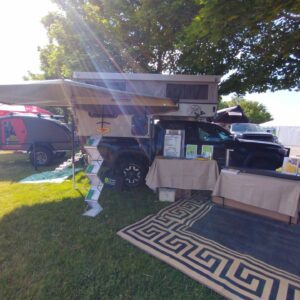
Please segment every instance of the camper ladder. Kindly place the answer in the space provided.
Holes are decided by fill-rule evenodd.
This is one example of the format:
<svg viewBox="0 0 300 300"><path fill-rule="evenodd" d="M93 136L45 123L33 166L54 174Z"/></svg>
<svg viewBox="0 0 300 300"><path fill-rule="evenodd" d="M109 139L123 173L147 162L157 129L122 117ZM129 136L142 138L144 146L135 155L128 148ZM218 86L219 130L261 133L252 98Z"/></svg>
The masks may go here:
<svg viewBox="0 0 300 300"><path fill-rule="evenodd" d="M90 162L85 171L90 181L91 186L86 196L85 201L88 205L88 209L83 215L85 216L94 217L100 213L103 209L98 201L100 197L101 192L103 188L103 184L99 176L99 171L103 163L103 159L101 155L98 150L98 146L101 140L102 136L100 135L96 135L91 137L87 140L87 144L84 147L90 159Z"/></svg>

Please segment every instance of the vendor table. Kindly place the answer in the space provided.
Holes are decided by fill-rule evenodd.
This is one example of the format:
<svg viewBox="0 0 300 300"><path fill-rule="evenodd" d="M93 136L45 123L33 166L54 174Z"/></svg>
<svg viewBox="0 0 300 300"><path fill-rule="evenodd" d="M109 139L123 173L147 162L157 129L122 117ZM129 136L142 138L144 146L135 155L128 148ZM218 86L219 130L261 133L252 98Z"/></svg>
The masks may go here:
<svg viewBox="0 0 300 300"><path fill-rule="evenodd" d="M213 201L216 203L237 208L276 219L281 221L285 221L294 223L298 222L300 187L300 181L243 173L236 173L225 170L222 170L215 187L213 191Z"/></svg>
<svg viewBox="0 0 300 300"><path fill-rule="evenodd" d="M171 159L159 157L156 157L150 168L146 178L146 184L152 189L163 187L172 188L191 190L213 190L216 183L219 172L218 170L218 166L215 160L199 160L177 159Z"/></svg>

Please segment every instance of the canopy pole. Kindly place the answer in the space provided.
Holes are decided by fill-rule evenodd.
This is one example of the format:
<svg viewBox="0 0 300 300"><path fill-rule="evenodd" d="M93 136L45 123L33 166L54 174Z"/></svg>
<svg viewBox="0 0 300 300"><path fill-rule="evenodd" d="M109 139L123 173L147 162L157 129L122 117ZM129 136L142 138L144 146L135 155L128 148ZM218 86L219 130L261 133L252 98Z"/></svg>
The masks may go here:
<svg viewBox="0 0 300 300"><path fill-rule="evenodd" d="M72 175L73 189L76 189L75 182L75 132L74 119L72 115L71 120L71 135L72 151Z"/></svg>

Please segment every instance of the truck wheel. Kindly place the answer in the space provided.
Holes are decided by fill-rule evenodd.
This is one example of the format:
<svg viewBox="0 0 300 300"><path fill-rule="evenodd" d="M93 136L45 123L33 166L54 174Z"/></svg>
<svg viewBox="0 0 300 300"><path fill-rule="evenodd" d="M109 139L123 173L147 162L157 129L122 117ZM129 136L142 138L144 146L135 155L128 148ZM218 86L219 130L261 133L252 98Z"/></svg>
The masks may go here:
<svg viewBox="0 0 300 300"><path fill-rule="evenodd" d="M123 176L124 184L126 187L131 188L137 187L144 183L146 174L146 168L144 164L142 162L138 161L129 160L127 161L123 161L120 165L119 170L121 175Z"/></svg>
<svg viewBox="0 0 300 300"><path fill-rule="evenodd" d="M50 164L53 158L53 154L52 151L45 147L38 146L37 148L36 146L36 165L39 166L46 166ZM32 150L29 155L29 159L30 159L32 165L34 165L34 154Z"/></svg>

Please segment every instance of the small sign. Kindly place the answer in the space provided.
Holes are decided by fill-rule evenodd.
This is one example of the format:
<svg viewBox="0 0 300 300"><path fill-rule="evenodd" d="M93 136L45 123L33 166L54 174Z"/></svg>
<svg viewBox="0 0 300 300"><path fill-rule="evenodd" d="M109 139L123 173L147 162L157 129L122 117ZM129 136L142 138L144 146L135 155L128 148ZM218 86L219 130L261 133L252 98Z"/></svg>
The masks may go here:
<svg viewBox="0 0 300 300"><path fill-rule="evenodd" d="M186 147L186 158L189 159L196 159L197 157L198 146L197 145L187 144Z"/></svg>
<svg viewBox="0 0 300 300"><path fill-rule="evenodd" d="M299 175L300 175L300 159L295 158L285 157L284 160L282 168L282 173L288 174Z"/></svg>
<svg viewBox="0 0 300 300"><path fill-rule="evenodd" d="M213 154L214 146L210 145L203 145L202 148L202 157L206 158L211 160L213 158Z"/></svg>

